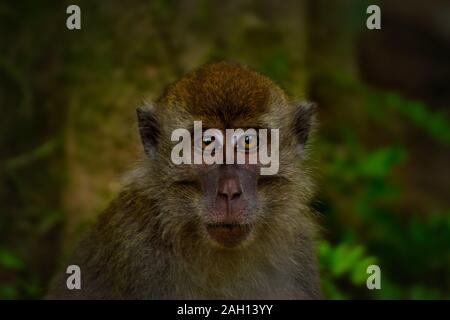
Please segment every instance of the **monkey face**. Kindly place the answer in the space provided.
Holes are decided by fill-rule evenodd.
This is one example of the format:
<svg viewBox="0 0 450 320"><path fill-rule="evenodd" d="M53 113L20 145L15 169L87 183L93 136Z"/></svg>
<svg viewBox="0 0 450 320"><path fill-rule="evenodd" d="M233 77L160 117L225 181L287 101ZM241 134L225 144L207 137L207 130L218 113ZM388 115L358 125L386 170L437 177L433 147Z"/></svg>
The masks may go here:
<svg viewBox="0 0 450 320"><path fill-rule="evenodd" d="M221 164L219 165L203 165L199 168L200 174L200 181L202 196L202 219L207 235L214 243L224 247L233 247L243 242L249 235L255 222L258 198L257 189L257 178L259 174L259 164L241 164Z"/></svg>
<svg viewBox="0 0 450 320"><path fill-rule="evenodd" d="M199 222L198 231L206 242L216 247L231 248L244 244L250 239L258 220L260 213L264 212L258 205L259 194L257 185L262 166L258 159L259 141L256 135L251 133L231 136L231 139L225 138L220 129L213 129L219 134L213 137L200 133L201 141L196 147L196 141L188 137L187 147L182 153L189 156L184 158L188 163L176 161L179 166L173 169L178 172L177 176L181 178L173 189L182 190L191 194L190 202ZM200 161L195 164L191 161L200 155ZM231 140L231 145L226 144ZM253 161L249 160L253 157Z"/></svg>
<svg viewBox="0 0 450 320"><path fill-rule="evenodd" d="M264 237L272 230L278 228L277 220L298 219L292 209L295 197L307 194L297 183L302 177L297 164L309 131L312 108L290 104L281 89L268 79L247 68L234 64L225 63L208 66L186 76L170 88L153 108L138 109L140 134L154 178L150 183L156 184L161 193L158 197L161 224L166 230L165 234L184 233L187 239L195 239L195 243L221 249L237 249L251 244L255 238ZM218 149L210 147L218 143L227 146L231 139L226 133L227 129L275 129L280 131L278 171L270 175L263 175L261 170L264 166L259 156L255 162L249 161L253 152L259 151L260 141L248 135L234 140L231 149L226 148ZM181 129L190 136L181 161L173 161L174 139L174 132ZM223 162L209 162L203 157L199 163L194 160L199 149L212 151L209 156L216 156L218 150L222 151ZM199 140L194 129L196 121L202 121L205 127L221 133L221 138L201 132ZM236 159L243 154L244 163L226 161L231 154ZM271 140L265 142L267 147L272 147Z"/></svg>

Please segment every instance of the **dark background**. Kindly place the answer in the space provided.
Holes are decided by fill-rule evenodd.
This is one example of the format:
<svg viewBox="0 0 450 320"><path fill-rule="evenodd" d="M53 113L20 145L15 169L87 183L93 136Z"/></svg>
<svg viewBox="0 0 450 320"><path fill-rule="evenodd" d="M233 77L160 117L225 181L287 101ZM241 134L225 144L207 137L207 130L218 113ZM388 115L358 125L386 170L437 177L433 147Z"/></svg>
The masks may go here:
<svg viewBox="0 0 450 320"><path fill-rule="evenodd" d="M135 109L144 98L155 99L167 84L201 64L224 59L245 63L274 79L292 96L318 102L320 128L313 145L319 191L312 205L321 215L323 238L318 247L325 297L332 299L368 298L403 299L450 299L450 126L449 119L450 93L450 0L377 1L352 0L222 1L190 0L164 1L38 1L0 1L0 298L42 298L51 277L82 234L119 190L121 174L132 168L136 159L142 154L138 139ZM77 3L81 8L82 30L70 31L66 28L66 6ZM366 266L377 263L382 271L381 290L367 290L366 285ZM379 4L382 13L381 30L368 30L366 9L369 4Z"/></svg>

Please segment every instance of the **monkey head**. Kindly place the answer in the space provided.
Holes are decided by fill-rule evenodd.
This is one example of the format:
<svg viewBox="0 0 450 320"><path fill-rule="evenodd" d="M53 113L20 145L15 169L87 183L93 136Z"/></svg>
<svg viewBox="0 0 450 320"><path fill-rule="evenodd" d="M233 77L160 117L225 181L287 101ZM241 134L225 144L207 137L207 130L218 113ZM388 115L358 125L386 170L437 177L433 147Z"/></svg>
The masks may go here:
<svg viewBox="0 0 450 320"><path fill-rule="evenodd" d="M309 220L302 218L301 207L310 199L312 186L307 172L302 165L305 155L305 147L313 122L313 108L311 104L290 102L284 92L269 79L246 67L235 63L223 62L205 66L187 75L169 87L155 104L138 109L139 129L146 155L144 168L148 171L141 182L143 192L154 190L148 195L149 203L157 207L158 222L168 240L178 239L179 243L214 250L236 250L250 246L258 237L264 241L275 241L271 234L293 232ZM223 151L223 159L237 158L240 153L247 161L253 152L257 152L263 142L267 150L274 150L271 146L273 129L278 131L276 170L274 174L260 174L264 166L261 161L240 163L226 161L214 163L187 163L177 164L171 160L175 143L171 138L174 131L181 128L194 135L185 155L190 160L197 153L214 146L214 152ZM220 136L200 134L200 141L195 141L194 125L195 121L201 121L203 130L214 129ZM254 129L251 134L226 135L227 129ZM266 141L260 141L261 136L253 133L266 128L268 133Z"/></svg>

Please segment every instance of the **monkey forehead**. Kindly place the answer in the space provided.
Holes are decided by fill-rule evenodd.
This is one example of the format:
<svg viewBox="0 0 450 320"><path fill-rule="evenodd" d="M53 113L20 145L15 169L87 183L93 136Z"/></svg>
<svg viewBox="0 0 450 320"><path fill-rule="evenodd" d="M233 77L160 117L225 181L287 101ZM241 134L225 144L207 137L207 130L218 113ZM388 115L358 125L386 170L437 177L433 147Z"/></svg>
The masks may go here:
<svg viewBox="0 0 450 320"><path fill-rule="evenodd" d="M241 64L230 62L221 62L207 65L188 74L168 89L160 101L170 110L187 112L194 117L211 119L224 124L230 124L250 118L254 119L271 111L275 107L287 105L287 99L281 88L268 78Z"/></svg>

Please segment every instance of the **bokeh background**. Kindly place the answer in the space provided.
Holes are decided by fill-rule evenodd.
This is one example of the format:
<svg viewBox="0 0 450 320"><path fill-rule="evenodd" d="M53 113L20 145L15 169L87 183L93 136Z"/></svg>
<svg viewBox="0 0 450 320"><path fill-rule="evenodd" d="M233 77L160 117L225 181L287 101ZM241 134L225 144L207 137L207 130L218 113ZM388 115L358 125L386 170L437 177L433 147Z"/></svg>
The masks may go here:
<svg viewBox="0 0 450 320"><path fill-rule="evenodd" d="M355 0L213 1L202 0L150 1L43 1L0 1L0 298L42 298L52 275L72 249L77 240L119 190L121 174L132 168L141 153L134 110L144 99L155 99L165 86L186 72L204 63L225 59L245 63L274 79L292 96L318 102L320 128L313 145L319 192L312 204L321 216L324 237L317 246L325 295L329 299L450 299L450 121L450 2L446 0L376 1ZM66 6L78 3L82 13L82 30L69 32L66 27ZM367 290L366 285L366 266L377 263L382 271L381 290ZM368 30L366 9L369 4L379 4L382 13L381 30Z"/></svg>

